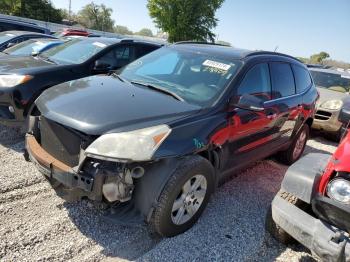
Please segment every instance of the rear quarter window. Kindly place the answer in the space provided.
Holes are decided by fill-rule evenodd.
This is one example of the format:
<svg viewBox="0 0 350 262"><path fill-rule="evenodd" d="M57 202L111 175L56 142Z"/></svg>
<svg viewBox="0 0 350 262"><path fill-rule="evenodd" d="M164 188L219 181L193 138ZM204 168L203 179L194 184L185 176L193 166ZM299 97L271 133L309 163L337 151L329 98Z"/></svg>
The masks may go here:
<svg viewBox="0 0 350 262"><path fill-rule="evenodd" d="M308 89L312 83L312 81L309 73L307 69L301 67L296 65L292 65L292 66L294 73L295 78L296 88L297 93L301 93Z"/></svg>
<svg viewBox="0 0 350 262"><path fill-rule="evenodd" d="M274 99L279 98L290 96L295 94L295 89L294 76L291 67L288 63L284 63L274 62L270 64L271 77L272 83L272 95Z"/></svg>

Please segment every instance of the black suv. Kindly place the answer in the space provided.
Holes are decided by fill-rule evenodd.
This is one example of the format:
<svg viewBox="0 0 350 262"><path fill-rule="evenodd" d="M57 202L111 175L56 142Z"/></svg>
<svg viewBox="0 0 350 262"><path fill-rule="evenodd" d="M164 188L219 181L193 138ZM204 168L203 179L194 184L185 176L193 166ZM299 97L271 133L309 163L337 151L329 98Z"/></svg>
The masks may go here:
<svg viewBox="0 0 350 262"><path fill-rule="evenodd" d="M161 44L139 40L107 38L80 38L71 40L61 45L52 48L44 52L37 56L10 57L0 62L0 123L11 126L23 126L27 115L34 101L45 89L63 82L80 78L96 74L104 74L120 68L140 57L160 47Z"/></svg>
<svg viewBox="0 0 350 262"><path fill-rule="evenodd" d="M106 217L116 222L129 223L148 222L161 236L174 236L187 230L195 223L206 206L219 181L225 177L255 161L276 153L287 164L293 163L302 155L308 136L318 95L307 68L297 60L289 56L270 52L255 52L214 45L194 43L178 43L157 50L137 60L125 67L120 75L106 76L95 76L65 83L46 90L37 100L29 119L29 130L26 136L27 155L48 178L59 194L68 200L78 200L84 197L107 205Z"/></svg>

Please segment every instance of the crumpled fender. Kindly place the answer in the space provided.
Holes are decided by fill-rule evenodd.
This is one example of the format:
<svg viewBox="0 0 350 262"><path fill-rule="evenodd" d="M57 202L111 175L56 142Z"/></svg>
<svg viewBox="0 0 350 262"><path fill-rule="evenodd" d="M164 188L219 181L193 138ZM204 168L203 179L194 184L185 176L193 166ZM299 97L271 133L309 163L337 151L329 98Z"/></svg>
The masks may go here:
<svg viewBox="0 0 350 262"><path fill-rule="evenodd" d="M301 200L305 202L310 204L313 197L318 191L318 187L320 179L327 164L331 156L331 155L319 153L312 153L305 156L295 163L288 169L282 182L281 189L292 194Z"/></svg>

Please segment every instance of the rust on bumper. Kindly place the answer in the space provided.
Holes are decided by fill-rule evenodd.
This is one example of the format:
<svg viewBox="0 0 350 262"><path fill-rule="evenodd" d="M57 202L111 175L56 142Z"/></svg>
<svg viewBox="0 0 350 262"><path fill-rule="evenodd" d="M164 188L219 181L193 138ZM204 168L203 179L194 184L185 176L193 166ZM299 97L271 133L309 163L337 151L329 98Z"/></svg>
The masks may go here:
<svg viewBox="0 0 350 262"><path fill-rule="evenodd" d="M29 152L30 155L35 158L35 159L40 165L59 171L68 173L72 171L71 167L68 166L55 158L48 153L42 148L33 135L27 134L26 137L26 148Z"/></svg>

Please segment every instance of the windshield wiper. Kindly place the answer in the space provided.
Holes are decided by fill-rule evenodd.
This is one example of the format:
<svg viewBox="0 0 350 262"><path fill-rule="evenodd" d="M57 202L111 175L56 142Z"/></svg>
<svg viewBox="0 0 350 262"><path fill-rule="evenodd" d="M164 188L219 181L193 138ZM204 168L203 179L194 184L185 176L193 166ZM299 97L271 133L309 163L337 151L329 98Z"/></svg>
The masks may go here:
<svg viewBox="0 0 350 262"><path fill-rule="evenodd" d="M116 72L114 72L112 71L109 75L117 78L122 82L128 82L129 83L127 80L122 77Z"/></svg>
<svg viewBox="0 0 350 262"><path fill-rule="evenodd" d="M48 57L40 55L36 56L42 59L42 60L47 61L52 63L57 64L57 63Z"/></svg>
<svg viewBox="0 0 350 262"><path fill-rule="evenodd" d="M131 81L132 85L133 84L144 86L150 89L161 92L168 95L173 97L178 100L184 102L185 100L181 97L175 93L165 89L163 89L157 86L153 85L149 83L136 81Z"/></svg>

